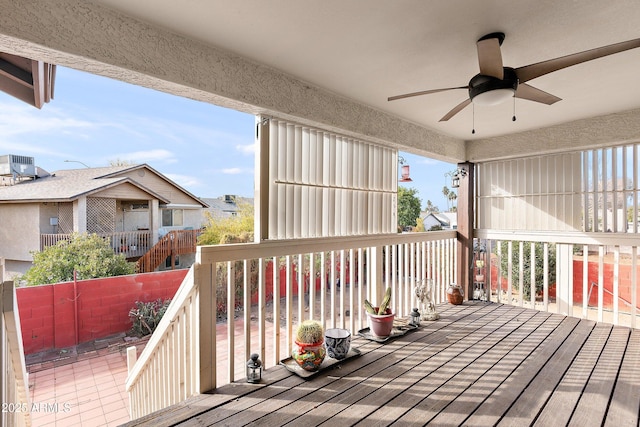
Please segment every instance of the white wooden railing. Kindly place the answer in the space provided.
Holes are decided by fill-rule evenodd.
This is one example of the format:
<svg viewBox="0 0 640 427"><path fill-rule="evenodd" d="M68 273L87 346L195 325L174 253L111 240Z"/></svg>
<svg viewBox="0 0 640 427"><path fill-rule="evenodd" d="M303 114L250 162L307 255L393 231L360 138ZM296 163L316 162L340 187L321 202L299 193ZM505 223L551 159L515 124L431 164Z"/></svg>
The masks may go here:
<svg viewBox="0 0 640 427"><path fill-rule="evenodd" d="M0 283L0 330L2 342L0 374L0 400L2 404L2 411L0 415L2 422L2 426L31 426L31 406L28 387L28 379L25 365L21 331L14 286L13 282Z"/></svg>
<svg viewBox="0 0 640 427"><path fill-rule="evenodd" d="M486 231L476 231L476 236L491 254L492 275L487 269L487 297L493 301L535 308L540 310L636 328L640 326L639 291L638 248L640 244L640 236L632 233L572 233L500 232ZM543 274L536 274L536 264ZM533 247L534 259L529 258ZM534 265L533 269L523 268L528 265ZM531 279L526 281L525 270ZM529 286L536 282L539 288Z"/></svg>
<svg viewBox="0 0 640 427"><path fill-rule="evenodd" d="M407 316L412 308L418 306L414 288L424 279L433 279L435 302L445 301L447 285L455 280L456 262L456 231L294 240L198 247L196 262L183 282L156 331L130 372L126 384L130 399L131 415L134 419L177 403L193 395L213 390L220 385L244 377L244 366L251 353L258 353L266 368L276 365L280 360L289 356L295 322L308 318L318 319L327 327L344 327L355 333L366 325L363 304L365 298L375 304L379 302L387 285L392 288L392 307L398 316ZM235 309L221 310L223 306L230 308L241 307L243 314L237 317ZM236 301L236 293L242 294L242 301ZM281 303L271 303L267 310L267 300Z"/></svg>
<svg viewBox="0 0 640 427"><path fill-rule="evenodd" d="M129 258L143 256L153 245L152 235L150 231L126 231L124 232L102 233L96 233L100 236L108 240L111 246L116 254L122 254ZM47 247L56 245L57 242L71 239L72 234L40 234L40 251Z"/></svg>

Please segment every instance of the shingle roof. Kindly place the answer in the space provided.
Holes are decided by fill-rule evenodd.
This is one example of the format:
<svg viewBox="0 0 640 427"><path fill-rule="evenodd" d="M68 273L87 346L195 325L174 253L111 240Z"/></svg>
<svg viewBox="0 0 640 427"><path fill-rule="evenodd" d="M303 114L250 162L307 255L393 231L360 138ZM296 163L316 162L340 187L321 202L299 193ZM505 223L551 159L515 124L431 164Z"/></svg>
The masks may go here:
<svg viewBox="0 0 640 427"><path fill-rule="evenodd" d="M254 200L253 198L247 198L233 195L229 201L227 199L228 196L223 196L216 198L203 198L202 200L209 205L208 212L215 218L221 218L230 216L232 212L238 212L238 203L246 203L253 204Z"/></svg>
<svg viewBox="0 0 640 427"><path fill-rule="evenodd" d="M56 171L49 176L43 177L30 181L25 181L15 185L0 187L0 203L8 203L40 201L69 201L124 183L129 183L135 186L164 202L169 202L166 198L141 185L127 177L118 176L114 177L108 176L131 168L131 166L115 166L109 167L76 169Z"/></svg>

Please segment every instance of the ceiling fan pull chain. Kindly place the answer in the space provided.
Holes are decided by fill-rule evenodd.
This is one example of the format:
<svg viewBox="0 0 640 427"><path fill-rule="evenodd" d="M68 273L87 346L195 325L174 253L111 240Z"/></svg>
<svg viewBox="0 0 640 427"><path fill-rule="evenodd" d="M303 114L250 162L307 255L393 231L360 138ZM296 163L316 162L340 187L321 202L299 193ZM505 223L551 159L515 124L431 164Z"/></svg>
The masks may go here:
<svg viewBox="0 0 640 427"><path fill-rule="evenodd" d="M475 104L472 104L472 134L475 134Z"/></svg>
<svg viewBox="0 0 640 427"><path fill-rule="evenodd" d="M513 100L513 114L512 121L516 122L516 98L514 95Z"/></svg>

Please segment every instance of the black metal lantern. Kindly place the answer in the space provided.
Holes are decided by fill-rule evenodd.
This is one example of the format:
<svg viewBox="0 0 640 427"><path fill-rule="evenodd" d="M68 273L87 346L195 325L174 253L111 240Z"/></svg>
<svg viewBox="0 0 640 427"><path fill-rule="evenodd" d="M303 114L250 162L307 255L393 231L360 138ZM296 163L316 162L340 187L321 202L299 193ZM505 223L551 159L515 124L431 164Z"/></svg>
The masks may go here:
<svg viewBox="0 0 640 427"><path fill-rule="evenodd" d="M453 172L452 177L452 188L456 188L460 187L460 183L462 177L463 179L467 174L467 173L466 169L458 168Z"/></svg>
<svg viewBox="0 0 640 427"><path fill-rule="evenodd" d="M246 368L246 375L248 383L258 383L261 381L262 367L262 363L259 358L258 354L253 353L255 354L251 354L250 358L247 363Z"/></svg>
<svg viewBox="0 0 640 427"><path fill-rule="evenodd" d="M410 314L411 318L410 319L410 323L412 326L419 327L420 325L420 320L421 316L419 312L418 313L418 308L413 308L411 313Z"/></svg>

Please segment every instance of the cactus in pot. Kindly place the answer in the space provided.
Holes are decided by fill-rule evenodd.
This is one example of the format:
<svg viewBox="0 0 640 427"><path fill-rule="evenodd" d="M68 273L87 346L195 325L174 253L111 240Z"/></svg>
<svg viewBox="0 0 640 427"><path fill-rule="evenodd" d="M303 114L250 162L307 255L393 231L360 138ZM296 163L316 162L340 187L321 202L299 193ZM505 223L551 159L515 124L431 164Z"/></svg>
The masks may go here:
<svg viewBox="0 0 640 427"><path fill-rule="evenodd" d="M389 286L385 292L383 299L379 307L373 307L369 301L365 299L364 303L365 309L369 318L369 324L372 335L382 338L388 337L390 335L393 328L393 322L395 315L389 310L389 306L391 297L391 289Z"/></svg>
<svg viewBox="0 0 640 427"><path fill-rule="evenodd" d="M326 356L326 349L324 345L324 329L320 323L314 320L304 320L298 327L296 333L296 337L292 352L292 357L301 368L310 371L315 371L319 369Z"/></svg>
<svg viewBox="0 0 640 427"><path fill-rule="evenodd" d="M317 343L323 341L324 337L324 331L321 325L317 321L311 320L304 320L299 326L296 333L296 339L299 343L308 344L312 344Z"/></svg>
<svg viewBox="0 0 640 427"><path fill-rule="evenodd" d="M365 299L364 303L365 309L369 314L373 314L382 315L386 314L387 309L389 305L391 296L391 287L387 287L382 302L378 308L373 307L369 301Z"/></svg>

